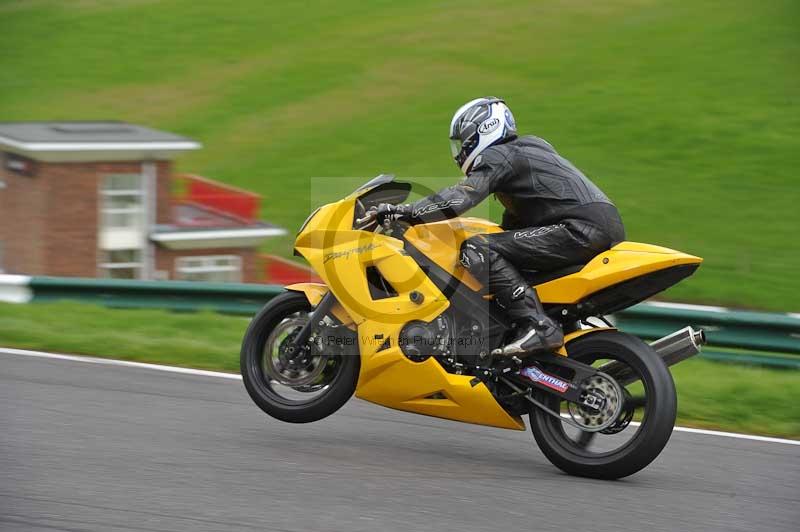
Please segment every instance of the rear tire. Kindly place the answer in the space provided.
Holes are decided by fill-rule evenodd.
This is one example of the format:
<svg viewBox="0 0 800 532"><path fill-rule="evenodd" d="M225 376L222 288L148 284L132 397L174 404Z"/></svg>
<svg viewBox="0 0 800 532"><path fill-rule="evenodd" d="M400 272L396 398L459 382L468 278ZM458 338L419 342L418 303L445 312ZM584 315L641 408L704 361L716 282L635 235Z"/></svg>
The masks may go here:
<svg viewBox="0 0 800 532"><path fill-rule="evenodd" d="M569 357L587 363L599 354L606 353L626 363L638 373L646 390L647 406L638 431L624 446L611 452L593 453L587 450L584 440L591 440L590 433L583 432L577 442L565 434L563 422L531 404L529 419L533 435L542 452L555 466L572 475L603 479L617 479L636 473L652 462L661 452L670 438L676 418L677 400L673 379L667 367L651 347L638 338L616 331L594 333L580 338L568 344ZM536 398L555 411L560 411L561 400L544 392L539 392Z"/></svg>
<svg viewBox="0 0 800 532"><path fill-rule="evenodd" d="M308 423L322 419L334 413L346 403L353 394L357 384L360 367L360 357L356 354L348 356L339 354L336 367L336 372L321 394L308 401L302 401L287 399L275 391L273 381L265 374L262 364L267 339L274 328L289 316L299 313L307 313L313 310L304 293L288 291L274 298L253 318L243 340L240 357L240 369L245 387L252 400L266 413L279 420L292 423Z"/></svg>

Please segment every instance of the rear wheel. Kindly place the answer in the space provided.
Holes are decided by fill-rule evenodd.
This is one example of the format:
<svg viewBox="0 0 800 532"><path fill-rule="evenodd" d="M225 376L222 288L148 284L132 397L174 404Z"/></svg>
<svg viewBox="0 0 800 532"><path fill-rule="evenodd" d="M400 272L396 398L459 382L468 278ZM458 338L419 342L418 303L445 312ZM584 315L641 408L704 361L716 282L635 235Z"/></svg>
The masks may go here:
<svg viewBox="0 0 800 532"><path fill-rule="evenodd" d="M669 370L652 348L638 338L619 332L600 332L581 337L568 345L569 358L598 367L613 361L630 370L637 380L629 383L620 383L623 407L615 422L600 432L585 431L574 428L567 421L590 427L598 421L592 412L587 412L550 394L538 392L536 398L552 410L562 414L560 419L531 404L530 414L531 430L541 450L552 463L569 474L602 479L616 479L636 473L654 460L663 449L670 438L676 417L677 402L674 384Z"/></svg>
<svg viewBox="0 0 800 532"><path fill-rule="evenodd" d="M334 323L329 316L325 318L326 325L315 324L308 341L300 350L294 348L293 340L308 321L313 309L302 292L287 292L276 297L260 311L252 321L243 340L240 358L240 369L247 392L256 404L269 415L286 422L297 423L313 422L328 416L341 408L354 393L360 368L360 360L354 334L345 327Z"/></svg>

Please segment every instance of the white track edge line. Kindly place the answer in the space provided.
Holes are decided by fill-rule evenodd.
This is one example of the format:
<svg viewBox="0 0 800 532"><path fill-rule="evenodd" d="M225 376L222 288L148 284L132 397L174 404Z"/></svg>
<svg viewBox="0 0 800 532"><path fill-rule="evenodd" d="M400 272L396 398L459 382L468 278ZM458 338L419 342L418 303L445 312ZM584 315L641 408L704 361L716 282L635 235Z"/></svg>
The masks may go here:
<svg viewBox="0 0 800 532"><path fill-rule="evenodd" d="M236 374L171 366L94 357L35 351L20 349L0 347L0 354L6 354L31 357L55 359L96 364L129 367L167 372L236 380L241 380L241 376ZM756 435L676 426L673 431L765 442L786 444L800 446L800 440L794 440Z"/></svg>
<svg viewBox="0 0 800 532"><path fill-rule="evenodd" d="M10 348L0 348L0 353L7 354L43 358L57 359L105 365L122 366L184 374L241 380L241 375L237 374L172 366L102 358L85 356L43 352Z"/></svg>

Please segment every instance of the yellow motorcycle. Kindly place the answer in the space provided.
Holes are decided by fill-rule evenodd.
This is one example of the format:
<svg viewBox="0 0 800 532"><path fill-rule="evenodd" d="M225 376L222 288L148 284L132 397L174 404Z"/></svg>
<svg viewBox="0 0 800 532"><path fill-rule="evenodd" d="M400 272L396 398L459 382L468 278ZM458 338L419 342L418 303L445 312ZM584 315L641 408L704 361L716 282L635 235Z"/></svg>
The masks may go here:
<svg viewBox="0 0 800 532"><path fill-rule="evenodd" d="M524 431L526 414L538 446L552 463L570 474L607 479L624 477L642 469L658 456L670 437L676 416L676 392L668 366L697 354L705 341L703 333L688 327L650 344L614 328L606 316L649 298L694 273L703 259L658 246L624 241L581 265L553 271L522 272L536 289L548 315L562 323L566 343L558 351L514 357L497 356L513 332L490 296L457 260L460 242L476 234L502 231L498 225L482 219L464 217L411 226L401 221L379 225L374 214L379 203L403 203L412 186L381 174L342 200L320 207L309 216L296 236L295 251L309 262L325 284L305 283L288 286L253 318L244 338L241 353L241 371L248 394L265 413L293 424L317 421L335 412L355 394L358 398L394 409L458 421Z"/></svg>

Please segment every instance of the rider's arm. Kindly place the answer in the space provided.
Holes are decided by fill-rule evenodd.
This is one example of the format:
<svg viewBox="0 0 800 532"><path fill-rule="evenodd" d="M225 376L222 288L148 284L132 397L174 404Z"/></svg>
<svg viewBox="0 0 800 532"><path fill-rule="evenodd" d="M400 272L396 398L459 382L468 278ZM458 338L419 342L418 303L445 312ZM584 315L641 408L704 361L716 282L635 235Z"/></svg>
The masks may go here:
<svg viewBox="0 0 800 532"><path fill-rule="evenodd" d="M419 200L409 206L410 218L411 223L423 223L456 217L473 207L499 188L504 179L510 175L512 171L511 166L502 152L489 148L483 154L479 155L468 176L457 184L443 189L434 194Z"/></svg>

